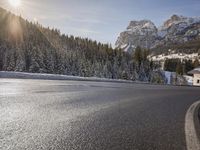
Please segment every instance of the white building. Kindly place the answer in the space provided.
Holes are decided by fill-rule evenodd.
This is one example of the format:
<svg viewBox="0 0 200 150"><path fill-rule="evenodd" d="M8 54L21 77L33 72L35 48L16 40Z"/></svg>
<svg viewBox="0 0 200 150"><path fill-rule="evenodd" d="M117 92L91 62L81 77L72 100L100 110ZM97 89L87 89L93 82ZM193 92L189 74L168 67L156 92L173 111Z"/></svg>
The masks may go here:
<svg viewBox="0 0 200 150"><path fill-rule="evenodd" d="M200 86L200 67L199 67L197 68L196 68L193 70L189 72L188 73L188 74L192 74L194 76L193 81L193 85L196 86Z"/></svg>

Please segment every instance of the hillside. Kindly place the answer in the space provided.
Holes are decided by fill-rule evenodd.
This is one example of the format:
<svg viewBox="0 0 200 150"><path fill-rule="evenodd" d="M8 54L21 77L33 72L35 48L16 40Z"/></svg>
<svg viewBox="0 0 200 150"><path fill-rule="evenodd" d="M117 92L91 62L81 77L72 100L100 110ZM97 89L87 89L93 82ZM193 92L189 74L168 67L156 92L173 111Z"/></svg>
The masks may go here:
<svg viewBox="0 0 200 150"><path fill-rule="evenodd" d="M1 8L0 9L0 71L14 71L38 73L48 73L59 74L88 77L93 76L98 77L118 79L129 79L134 80L149 81L153 80L152 66L148 60L144 59L138 63L133 56L121 50L111 48L111 46L87 39L61 34L59 30L55 29L46 28L38 23L32 23Z"/></svg>

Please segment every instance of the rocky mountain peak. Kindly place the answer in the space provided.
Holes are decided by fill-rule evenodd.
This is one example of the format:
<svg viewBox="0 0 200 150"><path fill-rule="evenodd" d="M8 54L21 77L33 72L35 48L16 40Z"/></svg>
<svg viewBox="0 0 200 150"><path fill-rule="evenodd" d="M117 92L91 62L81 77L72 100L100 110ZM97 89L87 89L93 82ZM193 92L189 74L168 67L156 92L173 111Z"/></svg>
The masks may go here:
<svg viewBox="0 0 200 150"><path fill-rule="evenodd" d="M168 28L174 24L181 22L183 22L189 19L189 18L183 16L173 15L172 14L171 18L164 22L164 27Z"/></svg>
<svg viewBox="0 0 200 150"><path fill-rule="evenodd" d="M149 49L155 48L158 46L168 45L173 44L182 44L185 42L191 41L196 39L200 39L200 17L186 17L178 15L172 15L169 19L164 22L163 26L157 28L153 22L149 20L131 21L125 31L120 33L120 35L117 40L116 43L116 47L119 48L124 49L124 51L132 52L138 46Z"/></svg>
<svg viewBox="0 0 200 150"><path fill-rule="evenodd" d="M156 27L154 23L152 21L148 20L143 20L139 21L132 21L130 22L128 28L127 26L127 30L134 29L132 30L137 29L143 29L147 28L156 29Z"/></svg>
<svg viewBox="0 0 200 150"><path fill-rule="evenodd" d="M180 21L184 19L185 19L187 18L183 16L173 15L172 15L170 19L172 21Z"/></svg>
<svg viewBox="0 0 200 150"><path fill-rule="evenodd" d="M157 29L155 25L152 21L148 20L142 20L138 21L131 21L128 26L126 30L120 34L116 43L116 47L123 49L126 51L130 52L136 47L142 45L146 48L150 48L152 46L152 42L154 42L157 36Z"/></svg>

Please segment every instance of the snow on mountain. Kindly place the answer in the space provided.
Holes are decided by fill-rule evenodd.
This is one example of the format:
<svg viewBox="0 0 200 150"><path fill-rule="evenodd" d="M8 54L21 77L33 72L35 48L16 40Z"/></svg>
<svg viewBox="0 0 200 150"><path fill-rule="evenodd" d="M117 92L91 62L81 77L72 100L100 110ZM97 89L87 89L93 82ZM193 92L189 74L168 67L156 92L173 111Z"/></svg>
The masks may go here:
<svg viewBox="0 0 200 150"><path fill-rule="evenodd" d="M199 38L200 38L200 17L187 17L175 15L174 14L171 18L164 22L162 26L157 28L153 22L149 20L133 21L130 22L129 25L125 31L121 33L120 34L116 42L116 46L117 48L121 48L127 51L127 46L129 47L128 51L130 52L135 50L134 49L138 46L150 49L162 45L176 44L180 44L189 41ZM126 45L126 47L123 46Z"/></svg>
<svg viewBox="0 0 200 150"><path fill-rule="evenodd" d="M163 26L160 27L158 31L158 36L159 34L161 39L160 41L160 45L163 43L168 43L166 42L175 43L181 43L186 42L192 40L197 38L195 37L200 37L200 18L194 18L181 16L173 15L171 18L164 22Z"/></svg>
<svg viewBox="0 0 200 150"><path fill-rule="evenodd" d="M131 21L128 27L127 26L127 31L138 32L138 34L142 34L147 32L145 31L152 31L156 30L156 25L155 27L154 23L149 20L143 20L139 21Z"/></svg>
<svg viewBox="0 0 200 150"><path fill-rule="evenodd" d="M129 25L125 31L121 33L117 40L116 45L117 48L121 48L125 50L130 52L138 46L142 45L146 48L150 48L155 41L157 36L157 29L153 22L152 22L148 20L142 20L140 21L131 21ZM124 45L126 45L126 46L124 49ZM128 49L126 48L129 47Z"/></svg>
<svg viewBox="0 0 200 150"><path fill-rule="evenodd" d="M200 17L192 17L194 18L190 17L187 17L175 15L172 15L174 16L170 16L172 17L163 23L165 24L161 27L164 29L164 28L168 29L170 27L174 25L180 25L181 29L182 28L186 27L192 24L200 22Z"/></svg>

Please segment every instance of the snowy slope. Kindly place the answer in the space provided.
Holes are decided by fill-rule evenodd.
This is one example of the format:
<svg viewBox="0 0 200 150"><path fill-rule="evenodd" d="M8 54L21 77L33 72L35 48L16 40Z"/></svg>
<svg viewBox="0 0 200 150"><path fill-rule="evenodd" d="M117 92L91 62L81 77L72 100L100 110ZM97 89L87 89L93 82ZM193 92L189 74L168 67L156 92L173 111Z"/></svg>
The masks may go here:
<svg viewBox="0 0 200 150"><path fill-rule="evenodd" d="M192 60L194 61L195 59L199 59L200 57L198 54L198 53L187 54L185 53L170 53L172 54L163 55L165 54L158 55L154 55L156 56L150 55L149 58L150 60L157 61L165 61L167 59L173 59L188 60Z"/></svg>

